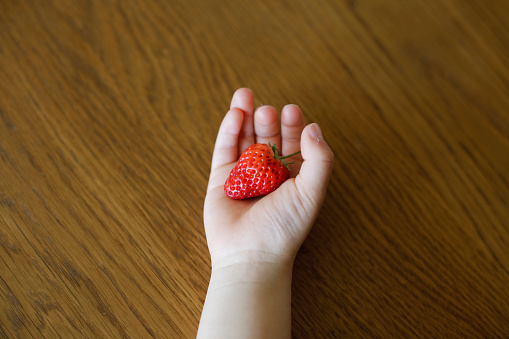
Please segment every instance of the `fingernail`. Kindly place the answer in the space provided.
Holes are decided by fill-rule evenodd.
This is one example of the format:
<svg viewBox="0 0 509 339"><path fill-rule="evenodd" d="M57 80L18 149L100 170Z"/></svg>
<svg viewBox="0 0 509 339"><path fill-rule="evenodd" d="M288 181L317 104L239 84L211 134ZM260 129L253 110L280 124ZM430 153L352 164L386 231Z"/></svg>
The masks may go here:
<svg viewBox="0 0 509 339"><path fill-rule="evenodd" d="M309 126L308 131L308 132L311 138L315 139L318 141L319 141L323 140L323 136L320 128L318 124L314 123L313 123Z"/></svg>

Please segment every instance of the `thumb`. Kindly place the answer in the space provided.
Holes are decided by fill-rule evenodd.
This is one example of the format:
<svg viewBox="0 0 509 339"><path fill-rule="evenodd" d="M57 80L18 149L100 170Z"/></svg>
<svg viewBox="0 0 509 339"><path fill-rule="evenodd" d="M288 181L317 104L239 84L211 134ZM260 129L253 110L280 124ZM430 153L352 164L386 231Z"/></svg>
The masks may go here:
<svg viewBox="0 0 509 339"><path fill-rule="evenodd" d="M300 170L299 174L296 178L296 184L299 192L303 199L315 206L321 206L325 198L327 186L330 178L334 161L334 154L324 139L320 128L317 123L312 123L303 130L301 137L301 154L304 160Z"/></svg>

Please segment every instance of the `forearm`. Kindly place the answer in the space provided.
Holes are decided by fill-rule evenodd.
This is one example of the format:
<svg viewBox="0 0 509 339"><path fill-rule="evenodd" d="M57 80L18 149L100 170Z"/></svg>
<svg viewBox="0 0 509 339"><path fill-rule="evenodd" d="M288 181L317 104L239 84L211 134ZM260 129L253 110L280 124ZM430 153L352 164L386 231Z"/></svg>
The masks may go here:
<svg viewBox="0 0 509 339"><path fill-rule="evenodd" d="M213 268L212 274L198 332L198 338L290 338L291 332L291 294L292 264L287 264L259 263L243 263Z"/></svg>

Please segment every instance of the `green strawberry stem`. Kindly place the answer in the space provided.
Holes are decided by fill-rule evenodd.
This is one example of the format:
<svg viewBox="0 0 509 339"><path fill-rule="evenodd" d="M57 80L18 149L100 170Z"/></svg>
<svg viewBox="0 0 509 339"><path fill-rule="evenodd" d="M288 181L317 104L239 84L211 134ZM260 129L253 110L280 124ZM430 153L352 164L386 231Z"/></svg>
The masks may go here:
<svg viewBox="0 0 509 339"><path fill-rule="evenodd" d="M269 144L271 147L274 153L274 158L282 162L282 163L289 171L288 163L287 163L281 160L288 158L289 158L298 154L302 152L300 151L298 151L289 155L283 156L279 156L279 152L277 149L276 144L272 145ZM291 164L294 162L290 163Z"/></svg>
<svg viewBox="0 0 509 339"><path fill-rule="evenodd" d="M276 159L280 160L284 159L289 158L298 154L302 152L300 151L298 151L296 152L286 156L278 157L280 156L275 157Z"/></svg>

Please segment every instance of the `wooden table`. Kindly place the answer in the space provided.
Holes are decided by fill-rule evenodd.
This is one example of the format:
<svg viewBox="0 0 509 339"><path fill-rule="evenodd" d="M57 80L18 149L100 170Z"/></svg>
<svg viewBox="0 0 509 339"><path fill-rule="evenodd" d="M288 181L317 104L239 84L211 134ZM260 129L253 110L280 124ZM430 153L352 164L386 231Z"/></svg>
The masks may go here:
<svg viewBox="0 0 509 339"><path fill-rule="evenodd" d="M256 103L270 104L280 109L287 103L300 104L309 122L319 122L337 158L327 198L320 215L295 262L293 290L293 337L300 338L375 337L466 337L495 338L509 335L509 2L492 0L286 1L172 1L95 0L3 1L0 9L0 337L15 338L129 337L188 338L195 336L209 278L210 263L203 226L202 207L216 132L235 89L246 85L254 91Z"/></svg>

